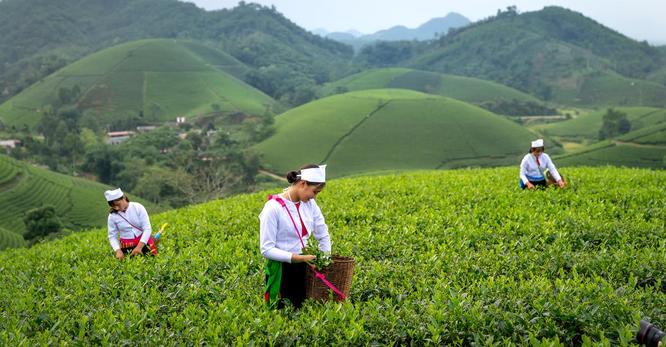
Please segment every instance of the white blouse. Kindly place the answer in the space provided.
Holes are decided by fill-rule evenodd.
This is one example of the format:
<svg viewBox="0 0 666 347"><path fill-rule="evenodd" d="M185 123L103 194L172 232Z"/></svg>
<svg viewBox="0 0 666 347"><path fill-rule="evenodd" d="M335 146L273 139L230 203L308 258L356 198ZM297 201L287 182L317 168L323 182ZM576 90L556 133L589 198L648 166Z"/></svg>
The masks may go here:
<svg viewBox="0 0 666 347"><path fill-rule="evenodd" d="M140 242L147 244L152 232L152 230L148 214L145 208L142 204L135 202L129 202L128 209L124 212L110 213L108 217L108 236L111 246L114 251L120 249L120 245L118 236L123 239L134 239L139 236L141 236ZM143 231L139 230L130 224L142 229Z"/></svg>
<svg viewBox="0 0 666 347"><path fill-rule="evenodd" d="M547 168L557 182L561 181L561 177L551 159L547 154L543 153L539 156L539 164L538 166L534 154L529 153L524 156L520 165L520 178L525 185L529 181L539 181L545 179L542 172Z"/></svg>
<svg viewBox="0 0 666 347"><path fill-rule="evenodd" d="M285 208L275 200L268 200L259 216L260 224L260 248L262 256L269 259L287 263L291 263L292 253L301 254L302 246L293 224ZM331 242L326 223L320 209L313 198L307 202L300 202L300 214L308 233L303 237L303 241L307 246L307 240L313 235L318 242L320 250L327 252L331 252ZM295 204L291 200L282 198L291 214L299 232L303 231Z"/></svg>

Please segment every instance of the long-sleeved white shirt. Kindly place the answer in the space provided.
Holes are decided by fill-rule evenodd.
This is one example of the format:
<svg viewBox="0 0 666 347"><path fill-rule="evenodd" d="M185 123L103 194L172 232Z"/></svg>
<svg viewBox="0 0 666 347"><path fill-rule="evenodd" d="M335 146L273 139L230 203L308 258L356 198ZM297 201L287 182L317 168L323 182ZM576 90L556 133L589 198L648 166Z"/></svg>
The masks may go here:
<svg viewBox="0 0 666 347"><path fill-rule="evenodd" d="M260 248L262 256L269 259L287 263L291 263L292 253L301 254L302 246L297 233L291 220L284 207L275 200L268 200L259 216L260 224ZM331 252L331 242L326 223L320 209L313 198L307 202L300 202L300 214L308 233L303 237L303 241L307 246L307 240L313 235L318 242L320 250L327 252ZM295 203L283 198L299 231L302 233L302 229Z"/></svg>
<svg viewBox="0 0 666 347"><path fill-rule="evenodd" d="M120 249L119 237L123 239L133 239L141 235L140 241L147 244L152 232L152 230L148 214L145 208L142 204L135 202L129 202L128 208L125 212L109 213L107 224L108 226L108 236L111 246L114 251ZM132 224L144 231L139 230L131 225Z"/></svg>
<svg viewBox="0 0 666 347"><path fill-rule="evenodd" d="M520 178L525 185L529 181L539 181L545 179L542 173L547 168L556 181L560 181L561 177L551 159L547 154L543 153L539 156L539 164L538 166L534 154L529 153L524 156L520 165Z"/></svg>

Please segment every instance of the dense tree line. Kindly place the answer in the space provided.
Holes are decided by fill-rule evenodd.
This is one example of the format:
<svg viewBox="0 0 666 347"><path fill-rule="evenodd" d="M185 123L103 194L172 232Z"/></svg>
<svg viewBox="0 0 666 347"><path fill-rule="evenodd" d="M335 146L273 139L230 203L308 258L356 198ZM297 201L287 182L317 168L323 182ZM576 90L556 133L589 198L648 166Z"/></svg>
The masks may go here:
<svg viewBox="0 0 666 347"><path fill-rule="evenodd" d="M259 116L251 116L240 113L233 114L215 113L197 120L193 123L167 124L147 133L136 132L136 136L117 145L108 144L105 140L106 129L123 130L135 130L137 125L148 125L141 117L120 119L109 125L101 126L88 114L82 114L74 104L80 92L78 86L58 89L59 99L56 104L45 109L35 130L25 129L4 129L23 142L23 146L9 152L13 157L48 166L52 170L68 174L82 174L95 177L98 181L117 186L161 205L176 207L253 189L259 166L258 156L248 148L273 133L273 115L269 113Z"/></svg>
<svg viewBox="0 0 666 347"><path fill-rule="evenodd" d="M559 113L557 109L546 106L540 103L528 101L521 101L513 99L514 100L499 100L484 102L477 105L494 113L503 115L520 116L558 115Z"/></svg>

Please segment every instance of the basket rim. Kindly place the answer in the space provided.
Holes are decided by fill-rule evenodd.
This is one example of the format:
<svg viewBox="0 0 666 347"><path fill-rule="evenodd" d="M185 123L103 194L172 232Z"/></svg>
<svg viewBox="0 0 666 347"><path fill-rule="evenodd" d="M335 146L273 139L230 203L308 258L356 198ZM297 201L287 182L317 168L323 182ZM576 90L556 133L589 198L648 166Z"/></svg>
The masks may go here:
<svg viewBox="0 0 666 347"><path fill-rule="evenodd" d="M332 255L331 258L334 262L355 262L355 259L352 257L348 256L336 255Z"/></svg>

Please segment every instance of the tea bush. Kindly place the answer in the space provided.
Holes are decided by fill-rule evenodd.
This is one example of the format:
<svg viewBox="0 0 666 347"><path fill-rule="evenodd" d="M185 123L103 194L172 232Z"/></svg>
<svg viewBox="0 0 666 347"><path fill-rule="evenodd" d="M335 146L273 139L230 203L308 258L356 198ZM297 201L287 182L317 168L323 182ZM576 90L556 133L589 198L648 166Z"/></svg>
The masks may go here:
<svg viewBox="0 0 666 347"><path fill-rule="evenodd" d="M234 197L152 216L153 226L168 221L158 258L140 257L121 262L114 259L103 229L80 233L27 249L0 252L0 345L60 344L65 345L117 344L162 345L491 345L628 345L642 317L663 328L666 322L666 255L664 222L666 215L666 171L612 168L562 168L571 185L564 190L519 191L517 168L402 173L388 176L354 177L331 181L317 199L330 227L334 253L354 256L357 262L350 298L346 303L306 303L301 310L269 311L262 302L264 260L259 253L258 215L269 192Z"/></svg>

